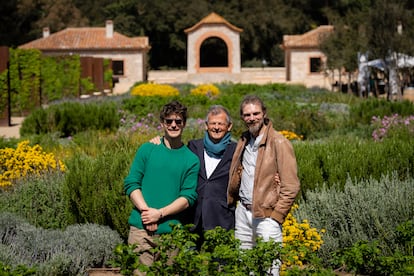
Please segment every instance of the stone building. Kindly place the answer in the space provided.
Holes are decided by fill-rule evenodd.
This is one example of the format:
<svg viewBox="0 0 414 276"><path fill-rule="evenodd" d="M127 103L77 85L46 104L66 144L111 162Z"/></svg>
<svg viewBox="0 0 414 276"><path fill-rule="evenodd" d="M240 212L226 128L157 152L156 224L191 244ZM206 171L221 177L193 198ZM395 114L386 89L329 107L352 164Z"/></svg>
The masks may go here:
<svg viewBox="0 0 414 276"><path fill-rule="evenodd" d="M123 91L128 90L134 83L147 80L147 54L150 49L148 37L127 37L114 31L113 21L107 20L105 27L93 27L67 28L61 31L51 34L48 27L43 29L43 37L22 45L18 48L25 49L39 49L44 55L51 56L56 56L77 54L83 57L88 57L103 58L112 60L112 66L114 78L116 83L114 91L118 90Z"/></svg>

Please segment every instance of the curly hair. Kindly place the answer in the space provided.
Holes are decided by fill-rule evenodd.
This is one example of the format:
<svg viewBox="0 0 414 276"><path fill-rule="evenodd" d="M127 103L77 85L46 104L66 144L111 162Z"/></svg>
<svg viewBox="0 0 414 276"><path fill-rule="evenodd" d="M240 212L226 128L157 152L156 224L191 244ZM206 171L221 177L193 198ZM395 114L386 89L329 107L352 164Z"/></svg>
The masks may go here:
<svg viewBox="0 0 414 276"><path fill-rule="evenodd" d="M186 122L187 116L187 107L183 105L179 102L175 100L163 106L163 108L160 114L160 118L161 122L163 122L165 118L173 114L179 115L183 120L184 124Z"/></svg>

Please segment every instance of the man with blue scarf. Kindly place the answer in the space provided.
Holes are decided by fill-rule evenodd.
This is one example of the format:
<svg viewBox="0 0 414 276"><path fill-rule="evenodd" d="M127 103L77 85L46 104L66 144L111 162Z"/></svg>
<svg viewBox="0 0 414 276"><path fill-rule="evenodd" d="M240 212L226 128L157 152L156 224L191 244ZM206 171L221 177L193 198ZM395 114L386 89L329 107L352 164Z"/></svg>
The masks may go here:
<svg viewBox="0 0 414 276"><path fill-rule="evenodd" d="M188 146L191 151L197 155L200 161L200 168L198 176L198 183L197 188L198 198L192 209L187 210L194 212L188 217L192 218L195 232L199 234L202 239L203 232L219 226L227 230L234 229L235 219L234 211L236 207L227 205L227 190L229 178L229 171L236 144L231 141L231 134L232 122L228 110L222 106L218 105L210 106L207 115L205 125L206 132L203 138L189 141Z"/></svg>

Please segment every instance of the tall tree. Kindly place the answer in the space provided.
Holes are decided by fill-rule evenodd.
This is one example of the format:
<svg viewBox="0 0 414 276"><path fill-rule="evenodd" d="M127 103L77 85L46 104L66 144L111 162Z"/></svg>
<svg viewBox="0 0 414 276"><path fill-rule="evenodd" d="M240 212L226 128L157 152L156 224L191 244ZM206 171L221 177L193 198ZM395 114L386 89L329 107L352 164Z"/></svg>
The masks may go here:
<svg viewBox="0 0 414 276"><path fill-rule="evenodd" d="M41 0L40 3L41 15L39 19L34 23L34 26L41 30L44 27L49 27L51 31L58 31L68 27L79 27L88 26L89 22L87 18L83 16L81 12L74 4L71 0ZM21 10L25 10L23 7Z"/></svg>
<svg viewBox="0 0 414 276"><path fill-rule="evenodd" d="M363 20L365 11L360 8L353 8L348 9L348 14L342 16L338 11L326 8L324 12L329 20L334 26L334 32L328 36L323 38L321 42L321 49L328 58L327 61L327 69L331 72L339 71L339 85L341 86L342 79L341 81L342 72L345 71L349 77L347 81L349 92L353 74L358 68L358 52L366 48L367 43L365 34L365 29L363 26Z"/></svg>
<svg viewBox="0 0 414 276"><path fill-rule="evenodd" d="M0 38L1 44L6 46L15 47L22 43L35 38L37 37L31 31L33 22L39 18L37 7L34 3L27 6L28 10L23 13L19 7L22 5L21 0L11 0L9 1L3 1L0 6L0 15L1 19L0 30Z"/></svg>
<svg viewBox="0 0 414 276"><path fill-rule="evenodd" d="M401 96L400 82L398 78L398 69L397 60L406 55L414 55L414 27L413 10L409 9L409 1L401 0L397 0L392 2L387 0L377 0L373 8L369 13L367 25L368 41L368 48L370 59L381 59L385 66L384 70L389 80L388 99L392 94Z"/></svg>

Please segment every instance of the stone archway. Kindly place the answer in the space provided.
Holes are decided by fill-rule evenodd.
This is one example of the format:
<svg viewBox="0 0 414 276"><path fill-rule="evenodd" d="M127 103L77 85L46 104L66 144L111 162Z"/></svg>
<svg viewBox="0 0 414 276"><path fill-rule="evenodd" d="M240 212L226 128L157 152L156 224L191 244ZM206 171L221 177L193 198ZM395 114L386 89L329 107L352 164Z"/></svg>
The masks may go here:
<svg viewBox="0 0 414 276"><path fill-rule="evenodd" d="M214 13L212 13L190 28L185 30L187 34L187 72L191 74L202 73L216 73L220 72L233 73L240 73L241 69L240 42L240 33L242 30L229 23L222 17ZM219 41L220 45L220 49L224 49L227 54L227 60L225 64L216 64L219 66L203 66L201 59L204 53L202 51L207 49L203 48L213 39Z"/></svg>
<svg viewBox="0 0 414 276"><path fill-rule="evenodd" d="M194 47L194 55L196 59L194 65L197 73L208 72L233 72L234 62L233 52L234 50L234 46L231 40L226 36L219 32L209 32L199 37L192 47ZM226 60L226 66L202 66L201 61L202 52L203 46L207 41L214 38L219 40L223 43L227 53Z"/></svg>
<svg viewBox="0 0 414 276"><path fill-rule="evenodd" d="M228 61L229 58L228 53L228 47L226 43L222 39L218 37L209 37L203 41L200 47L200 53L199 58L200 58L199 62L200 68L209 67L228 67L229 62Z"/></svg>

